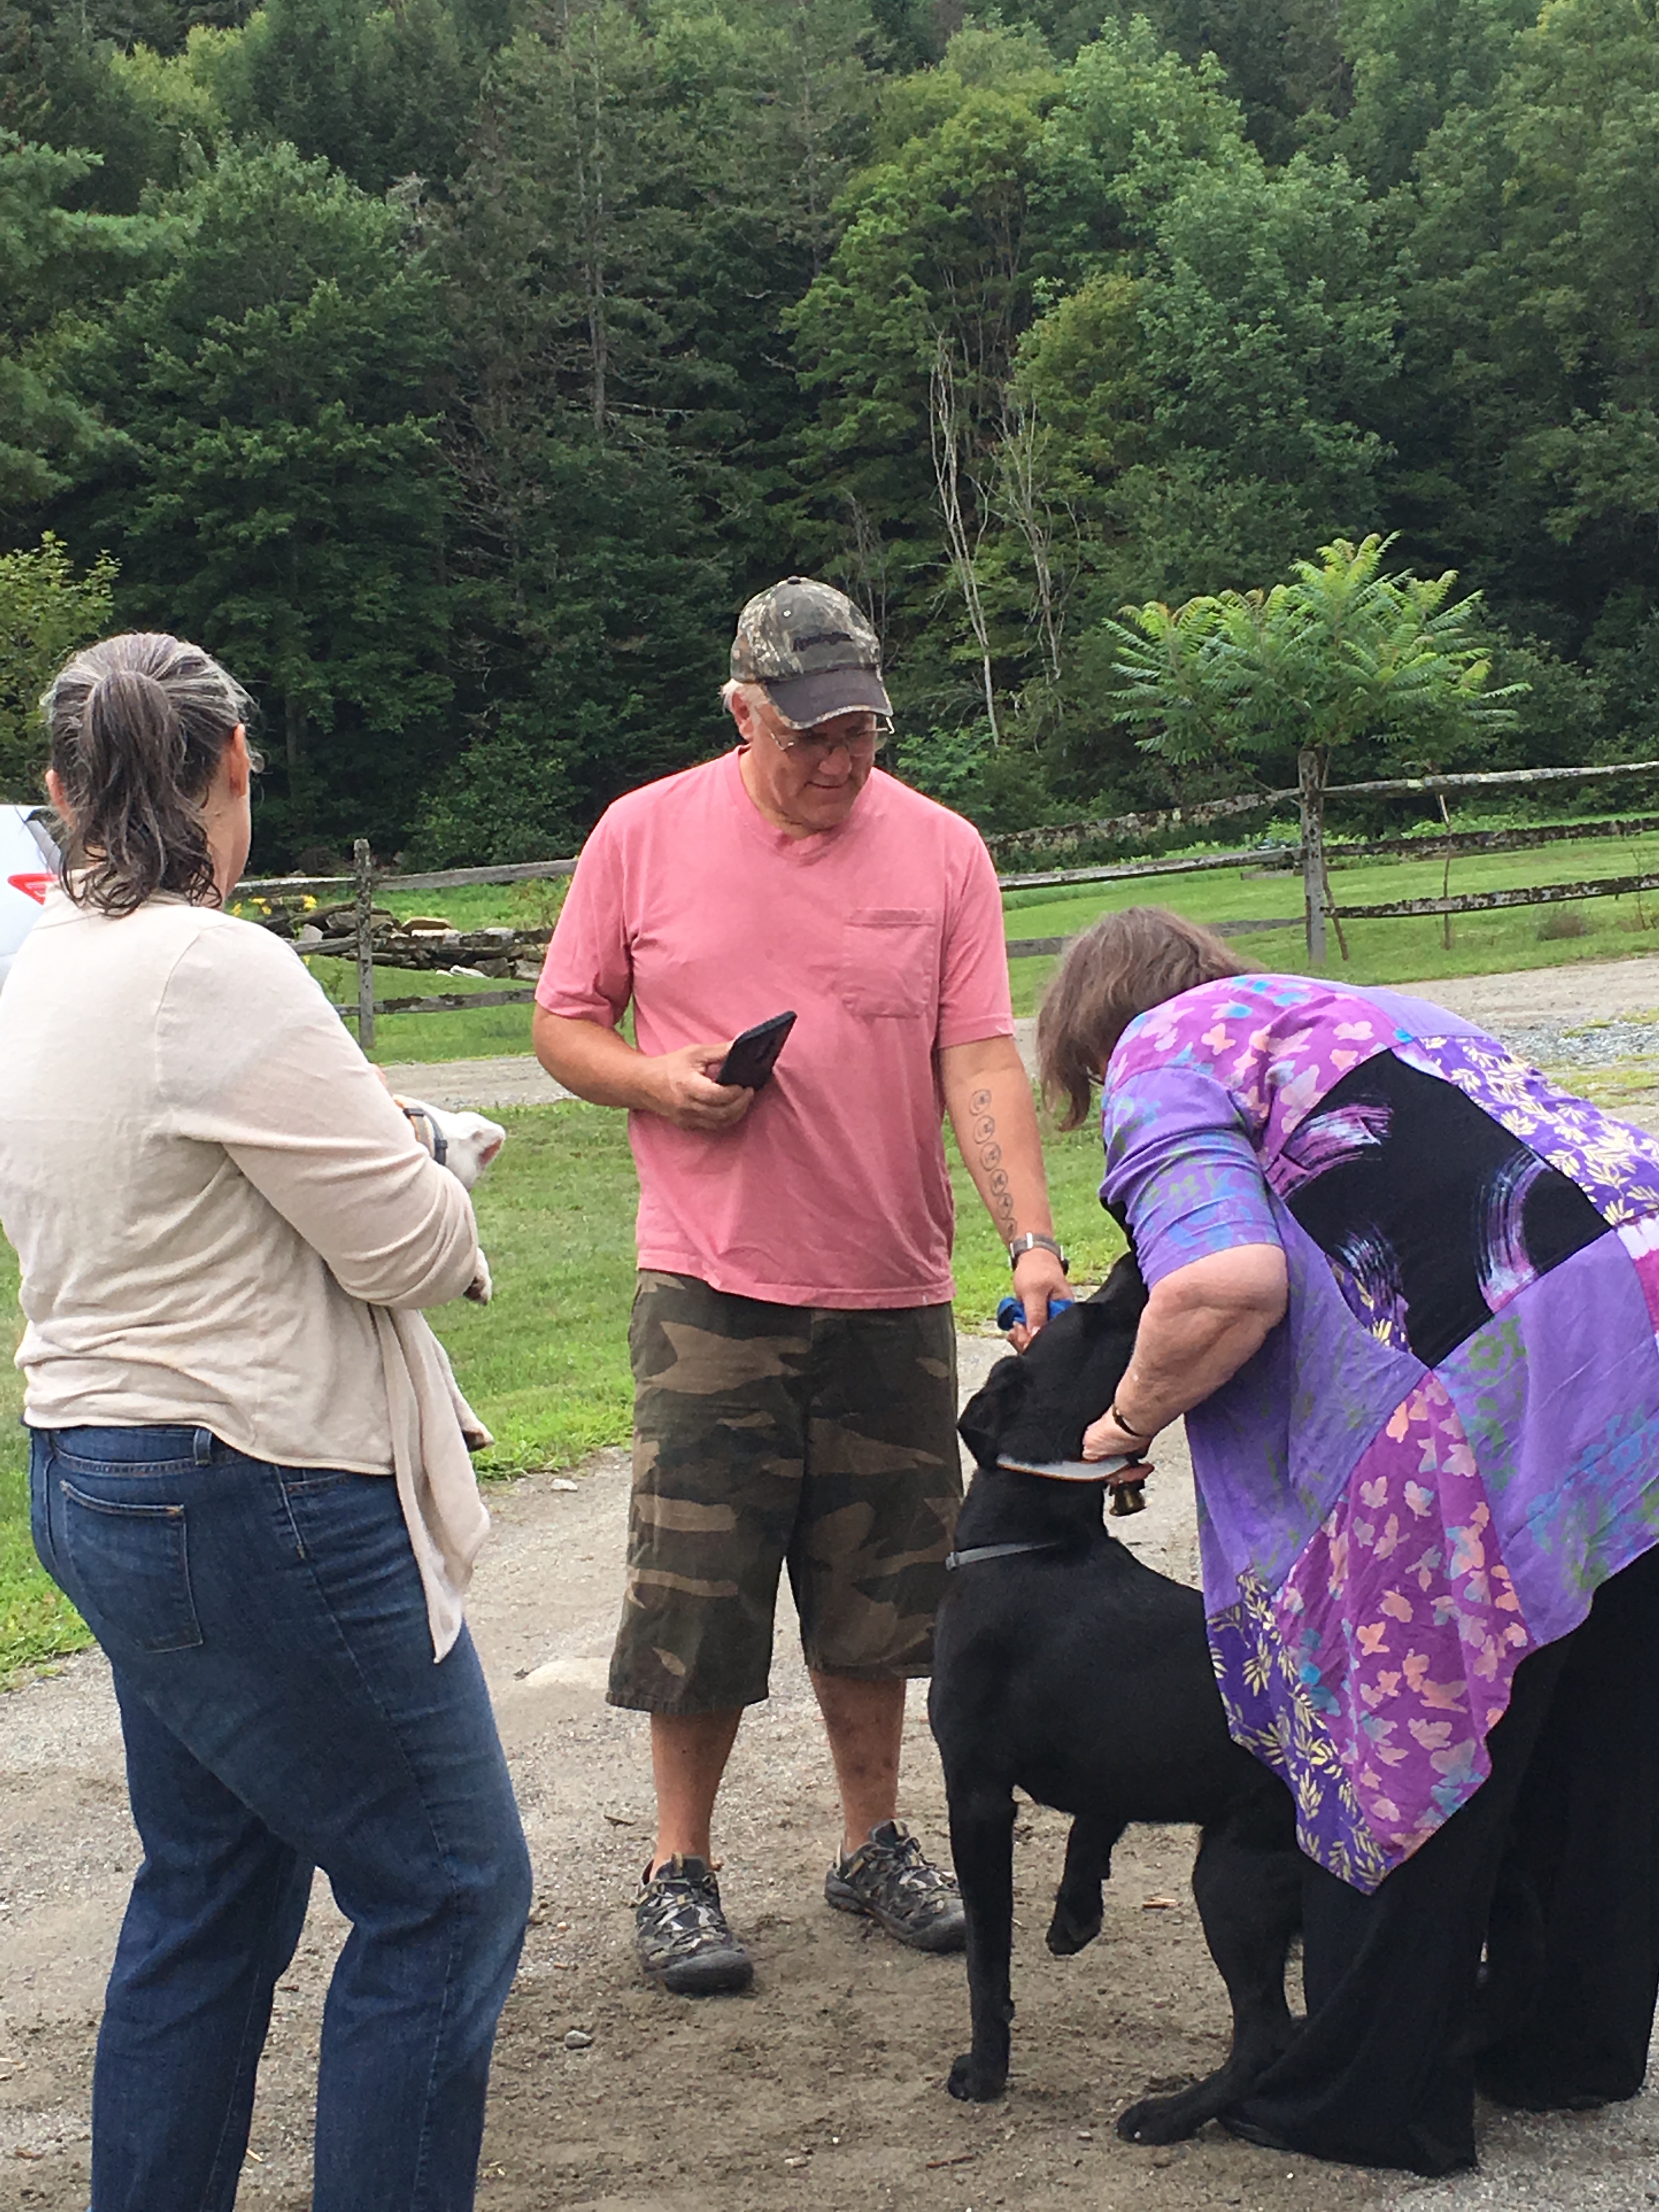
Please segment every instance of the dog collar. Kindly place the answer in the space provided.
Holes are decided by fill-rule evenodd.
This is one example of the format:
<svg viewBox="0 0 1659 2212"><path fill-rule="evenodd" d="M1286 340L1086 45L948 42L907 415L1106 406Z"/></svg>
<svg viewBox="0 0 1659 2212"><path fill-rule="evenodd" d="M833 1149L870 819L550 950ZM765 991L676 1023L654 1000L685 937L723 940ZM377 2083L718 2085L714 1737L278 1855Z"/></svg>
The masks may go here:
<svg viewBox="0 0 1659 2212"><path fill-rule="evenodd" d="M1091 1462L1072 1460L1038 1463L1012 1461L1000 1457L995 1465L1000 1471L1018 1472L1065 1481L1097 1483L1105 1481L1130 1465L1139 1463L1126 1455Z"/></svg>
<svg viewBox="0 0 1659 2212"><path fill-rule="evenodd" d="M1036 1540L971 1547L966 1551L951 1553L945 1560L945 1570L950 1571L988 1560L1060 1548L1072 1540L1068 1537L1051 1540Z"/></svg>
<svg viewBox="0 0 1659 2212"><path fill-rule="evenodd" d="M434 1116L425 1109L406 1106L402 1109L412 1124L423 1124L429 1135L429 1150L435 1163L441 1166L447 1165L447 1139Z"/></svg>

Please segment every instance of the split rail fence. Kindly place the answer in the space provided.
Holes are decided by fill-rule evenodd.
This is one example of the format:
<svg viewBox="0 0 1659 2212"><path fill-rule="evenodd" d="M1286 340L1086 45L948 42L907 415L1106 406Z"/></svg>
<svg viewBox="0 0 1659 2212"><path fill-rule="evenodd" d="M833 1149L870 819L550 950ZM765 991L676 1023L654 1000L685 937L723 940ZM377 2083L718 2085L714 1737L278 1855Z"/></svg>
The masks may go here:
<svg viewBox="0 0 1659 2212"><path fill-rule="evenodd" d="M1299 842L1183 857L1152 858L998 874L1004 890L1173 877L1248 866L1300 874L1303 894L1301 915L1223 926L1228 934L1303 925L1310 963L1323 965L1328 921L1346 957L1343 921L1463 914L1659 890L1659 872L1441 896L1339 906L1331 895L1328 860L1466 854L1530 849L1568 839L1641 836L1659 830L1659 816L1487 831L1452 830L1443 803L1447 793L1580 783L1659 772L1659 760L1604 765L1419 776L1327 787L1307 776L1297 787L1243 795L1186 808L1072 824L989 840L994 853L1005 860L1058 845L1149 838L1225 819L1297 806ZM568 859L402 874L377 872L366 840L355 844L352 875L246 879L236 887L235 900L265 904L270 925L293 936L300 951L349 959L356 969L356 1000L338 1004L343 1018L356 1019L363 1045L372 1045L377 1015L468 1010L532 1001L533 987L375 999L374 969L454 969L487 980L512 975L521 959L544 949L552 928L454 930L441 925L401 922L374 903L376 885L398 893L555 880L570 876L577 863ZM1323 809L1334 799L1413 796L1436 798L1445 825L1440 836L1393 836L1326 848ZM1066 938L1011 939L1011 958L1058 952ZM309 915L288 903L331 894L336 902Z"/></svg>

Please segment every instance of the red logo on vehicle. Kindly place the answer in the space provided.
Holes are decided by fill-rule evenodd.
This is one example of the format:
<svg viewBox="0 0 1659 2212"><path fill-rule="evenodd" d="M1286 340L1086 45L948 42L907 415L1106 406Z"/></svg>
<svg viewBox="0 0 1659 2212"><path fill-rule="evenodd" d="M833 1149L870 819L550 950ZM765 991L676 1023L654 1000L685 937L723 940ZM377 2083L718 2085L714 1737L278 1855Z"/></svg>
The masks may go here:
<svg viewBox="0 0 1659 2212"><path fill-rule="evenodd" d="M55 884L57 878L52 872L12 874L8 879L11 887L39 903L43 903L48 890Z"/></svg>

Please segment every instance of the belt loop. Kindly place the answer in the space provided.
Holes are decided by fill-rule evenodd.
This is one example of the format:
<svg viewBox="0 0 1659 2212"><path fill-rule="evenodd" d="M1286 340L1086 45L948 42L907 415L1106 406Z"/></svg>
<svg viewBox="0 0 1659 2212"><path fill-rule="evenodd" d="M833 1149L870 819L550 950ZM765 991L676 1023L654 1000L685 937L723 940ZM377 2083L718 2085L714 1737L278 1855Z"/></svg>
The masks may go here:
<svg viewBox="0 0 1659 2212"><path fill-rule="evenodd" d="M216 1440L211 1431L199 1426L193 1433L193 1455L196 1465L204 1465L211 1462Z"/></svg>

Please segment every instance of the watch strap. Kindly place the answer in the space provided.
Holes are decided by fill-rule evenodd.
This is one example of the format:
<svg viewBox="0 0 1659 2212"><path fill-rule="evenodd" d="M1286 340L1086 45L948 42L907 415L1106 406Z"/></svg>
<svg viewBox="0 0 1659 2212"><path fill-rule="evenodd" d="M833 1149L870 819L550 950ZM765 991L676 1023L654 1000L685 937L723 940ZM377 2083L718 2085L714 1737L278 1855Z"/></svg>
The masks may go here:
<svg viewBox="0 0 1659 2212"><path fill-rule="evenodd" d="M1050 1252L1058 1261L1063 1272L1069 1273L1068 1257L1059 1242L1050 1236L1041 1232L1025 1232L1011 1242L1007 1248L1011 1267L1017 1263L1018 1260L1031 1250L1038 1249Z"/></svg>

